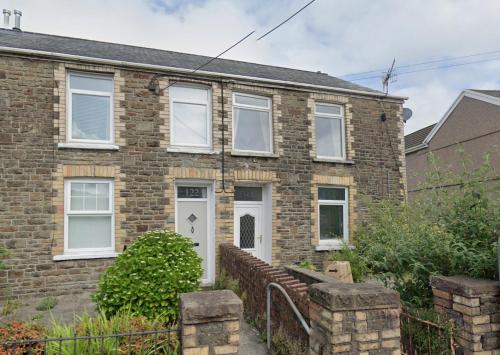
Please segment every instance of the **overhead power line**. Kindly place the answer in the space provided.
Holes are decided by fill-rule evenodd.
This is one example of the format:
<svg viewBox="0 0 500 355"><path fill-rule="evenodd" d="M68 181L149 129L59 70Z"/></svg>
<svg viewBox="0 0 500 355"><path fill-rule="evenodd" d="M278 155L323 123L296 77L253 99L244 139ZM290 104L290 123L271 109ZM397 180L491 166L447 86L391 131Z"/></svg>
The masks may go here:
<svg viewBox="0 0 500 355"><path fill-rule="evenodd" d="M216 56L211 58L207 61L203 63L191 71L190 70L190 75L205 67L235 47L241 43L253 34L256 30L252 30L252 31L239 40L235 43L220 53ZM157 80L160 77L168 75L166 74L157 74L152 77L150 81L148 87L147 85L148 90L155 92L160 89ZM168 89L179 81L173 81L167 86L163 89Z"/></svg>
<svg viewBox="0 0 500 355"><path fill-rule="evenodd" d="M459 56L444 58L433 60L416 63L397 66L395 68L396 70L399 69L415 67L424 65L428 64L432 64L444 62L455 61L461 59L487 55L496 54L500 53L500 49L495 51L492 51L472 54L468 55ZM373 70L355 73L347 74L339 77L344 78L366 74L382 72L386 69L379 69L377 70ZM358 79L347 79L350 80L360 80Z"/></svg>
<svg viewBox="0 0 500 355"><path fill-rule="evenodd" d="M211 58L211 59L204 63L199 66L190 72L192 74L205 67L235 47L241 43L249 37L254 33L255 33L255 30L252 30L252 31L232 45L216 56ZM178 82L174 81L167 86L166 89Z"/></svg>
<svg viewBox="0 0 500 355"><path fill-rule="evenodd" d="M446 65L428 68L425 68L413 70L402 72L398 72L397 75L399 76L413 73L429 71L436 70L445 69L453 67L461 66L480 63L500 60L500 56L495 58L486 59L480 60L461 63L457 63ZM380 75L372 75L374 76L361 77L363 78L347 79L350 81L359 81L372 79L379 78L382 76Z"/></svg>
<svg viewBox="0 0 500 355"><path fill-rule="evenodd" d="M293 14L287 18L279 24L261 36L256 40L258 41L265 37L277 29L290 20L306 8L314 2L317 0L311 0L310 2L305 5Z"/></svg>

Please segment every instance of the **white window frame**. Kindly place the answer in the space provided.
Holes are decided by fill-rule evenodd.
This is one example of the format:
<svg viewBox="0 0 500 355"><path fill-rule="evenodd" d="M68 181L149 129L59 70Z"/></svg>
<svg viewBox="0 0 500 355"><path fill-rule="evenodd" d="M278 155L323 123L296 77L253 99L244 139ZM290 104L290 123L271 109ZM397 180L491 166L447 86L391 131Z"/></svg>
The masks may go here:
<svg viewBox="0 0 500 355"><path fill-rule="evenodd" d="M68 255L89 256L87 257L97 256L101 254L109 255L115 253L115 224L114 201L114 181L111 179L65 179L64 186L64 254ZM69 249L69 216L111 216L111 246L107 248L87 248ZM107 183L109 186L109 209L106 211L70 211L71 195L71 183Z"/></svg>
<svg viewBox="0 0 500 355"><path fill-rule="evenodd" d="M206 150L210 150L212 147L212 107L211 103L212 99L212 95L211 88L207 86L202 85L181 83L174 84L170 87L181 87L193 89L202 89L207 91L207 102L205 102L194 100L185 100L175 99L169 89L169 103L170 107L169 111L170 117L170 146L175 147L180 149L184 149L188 150L194 148ZM207 144L178 144L174 142L175 138L174 123L174 103L180 103L206 106L207 133Z"/></svg>
<svg viewBox="0 0 500 355"><path fill-rule="evenodd" d="M347 244L349 241L349 230L348 226L349 218L349 207L348 209L349 190L347 187L339 186L330 186L321 185L317 186L317 190L318 202L317 206L318 210L317 216L318 234L319 245L337 246L343 243ZM321 205L326 205L343 206L343 240L341 241L337 239L323 240L321 238L321 224L320 217L321 219L320 208ZM345 193L345 200L321 200L319 197L319 188L328 188L343 189Z"/></svg>
<svg viewBox="0 0 500 355"><path fill-rule="evenodd" d="M342 154L339 156L327 156L318 154L318 142L316 136L316 158L321 159L346 160L345 128L345 120L344 109L343 105L326 103L320 102L316 102L314 108L315 125L314 129L316 133L317 127L317 118L330 119L340 119L341 123L341 148ZM317 112L317 105L322 106L327 106L340 108L340 114L338 115L334 114L320 113Z"/></svg>
<svg viewBox="0 0 500 355"><path fill-rule="evenodd" d="M100 74L80 72L72 71L68 71L66 79L66 83L67 93L66 97L67 107L67 129L66 138L68 143L78 143L101 144L114 144L114 80L113 75ZM110 101L109 124L110 136L110 140L77 139L72 138L72 93L93 96L109 97ZM112 88L111 92L76 89L72 89L70 85L70 76L74 76L103 79L101 78L111 79L112 84Z"/></svg>
<svg viewBox="0 0 500 355"><path fill-rule="evenodd" d="M233 151L241 153L254 154L273 154L274 147L273 136L273 128L272 105L272 99L269 97L238 92L233 92L233 111L232 134L232 147ZM236 108L241 108L264 112L269 112L269 133L270 151L245 150L237 149L235 147L235 138L236 126L235 121L236 113L235 115ZM236 104L236 95L260 99L265 99L269 105L265 108L258 106L242 104Z"/></svg>

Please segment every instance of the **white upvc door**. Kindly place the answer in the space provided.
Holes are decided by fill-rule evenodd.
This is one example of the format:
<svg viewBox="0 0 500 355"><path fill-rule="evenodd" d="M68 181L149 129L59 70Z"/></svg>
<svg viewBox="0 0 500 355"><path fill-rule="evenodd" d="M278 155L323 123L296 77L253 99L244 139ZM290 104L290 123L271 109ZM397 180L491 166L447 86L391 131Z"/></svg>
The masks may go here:
<svg viewBox="0 0 500 355"><path fill-rule="evenodd" d="M235 201L234 226L234 242L236 246L262 260L265 260L264 249L265 243L263 225L263 202Z"/></svg>
<svg viewBox="0 0 500 355"><path fill-rule="evenodd" d="M203 274L202 279L202 284L210 284L214 282L215 257L214 254L214 222L212 188L211 184L196 182L181 182L176 183L176 232L191 239L195 250L202 259Z"/></svg>

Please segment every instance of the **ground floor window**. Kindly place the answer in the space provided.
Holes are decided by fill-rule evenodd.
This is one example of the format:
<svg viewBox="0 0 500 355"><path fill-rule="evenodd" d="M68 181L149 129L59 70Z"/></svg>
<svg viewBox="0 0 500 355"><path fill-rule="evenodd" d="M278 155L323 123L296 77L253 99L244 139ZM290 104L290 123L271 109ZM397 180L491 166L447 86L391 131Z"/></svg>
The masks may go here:
<svg viewBox="0 0 500 355"><path fill-rule="evenodd" d="M89 179L69 179L65 181L65 221L64 225L65 233L65 253L74 254L96 254L106 252L114 252L114 217L113 194L113 180Z"/></svg>
<svg viewBox="0 0 500 355"><path fill-rule="evenodd" d="M320 244L339 244L348 242L348 208L347 204L348 198L348 189L339 187L318 187L318 194L319 226L319 234Z"/></svg>

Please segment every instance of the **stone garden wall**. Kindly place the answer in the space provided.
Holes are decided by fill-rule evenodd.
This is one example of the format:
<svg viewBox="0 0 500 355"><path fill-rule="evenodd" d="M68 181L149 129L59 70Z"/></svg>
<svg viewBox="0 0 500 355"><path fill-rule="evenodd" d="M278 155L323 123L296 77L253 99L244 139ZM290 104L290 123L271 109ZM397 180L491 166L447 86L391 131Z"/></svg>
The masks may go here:
<svg viewBox="0 0 500 355"><path fill-rule="evenodd" d="M431 282L434 298L434 307L437 312L454 320L458 330L455 339L464 354L476 354L487 355L500 354L500 311L499 307L500 289L498 281L473 279L468 277L460 276L447 277L441 276L433 276Z"/></svg>
<svg viewBox="0 0 500 355"><path fill-rule="evenodd" d="M242 313L243 309L242 302L232 291L226 290L221 290L217 291L212 291L189 293L180 295L181 339L182 355L213 355L220 354L235 355L239 354L240 333Z"/></svg>

